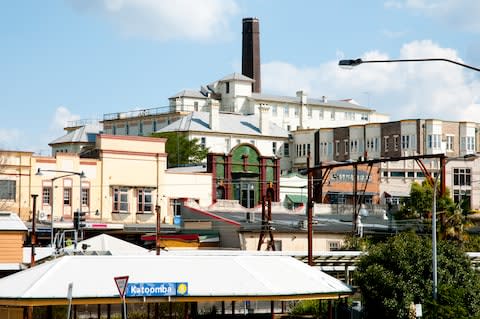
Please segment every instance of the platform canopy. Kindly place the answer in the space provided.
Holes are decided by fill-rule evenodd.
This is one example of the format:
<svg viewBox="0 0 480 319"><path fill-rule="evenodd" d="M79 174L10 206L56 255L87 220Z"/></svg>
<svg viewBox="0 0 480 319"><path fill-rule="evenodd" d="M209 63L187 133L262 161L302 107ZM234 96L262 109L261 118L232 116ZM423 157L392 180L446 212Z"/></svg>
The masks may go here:
<svg viewBox="0 0 480 319"><path fill-rule="evenodd" d="M153 256L142 255L135 256L65 256L0 279L0 305L25 306L61 305L68 304L67 294L69 283L73 285L72 294L73 304L93 304L120 303L121 299L114 277L129 276L127 291L134 285L140 286L144 284L177 283L184 283L182 295L160 296L130 296L126 294L126 303L175 301L181 302L264 300L337 299L353 294L352 288L340 281L292 257L284 256Z"/></svg>

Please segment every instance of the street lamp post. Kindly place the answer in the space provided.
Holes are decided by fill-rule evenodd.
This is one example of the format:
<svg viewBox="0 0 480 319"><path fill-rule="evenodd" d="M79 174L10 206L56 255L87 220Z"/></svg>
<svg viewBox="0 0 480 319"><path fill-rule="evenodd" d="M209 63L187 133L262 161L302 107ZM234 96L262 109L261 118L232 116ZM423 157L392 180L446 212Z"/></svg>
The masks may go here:
<svg viewBox="0 0 480 319"><path fill-rule="evenodd" d="M80 179L80 195L79 200L80 198L79 211L81 214L82 210L82 178L85 177L84 171L80 172L61 170L54 170L44 169L38 168L36 175L38 176L42 176L43 172L47 172L64 173L64 175L58 176L51 178L51 186L52 190L51 197L51 207L50 220L51 224L50 235L50 245L53 249L54 241L54 232L53 217L54 209L53 211L54 197L54 181L58 179L65 178L65 177L77 175ZM76 245L76 240L75 243Z"/></svg>
<svg viewBox="0 0 480 319"><path fill-rule="evenodd" d="M453 60L442 58L428 58L408 59L404 59L382 60L363 60L360 58L356 59L350 59L340 60L338 66L346 68L352 68L361 64L370 63L387 63L410 62L435 62L435 61L452 63L475 71L480 72L480 69L469 65L458 62Z"/></svg>
<svg viewBox="0 0 480 319"><path fill-rule="evenodd" d="M340 67L347 68L352 68L361 64L370 63L384 63L419 62L447 62L479 72L480 72L479 68L475 67L452 60L444 58L425 58L409 59L377 60L363 60L360 58L355 59L350 59L340 60L338 64ZM437 187L438 177L440 174L436 176L434 184L432 215L432 255L433 263L432 261L433 273L433 297L436 302L437 298L437 254L436 231L436 201ZM444 191L444 176L442 177L442 195ZM443 169L442 170L442 175L444 174ZM441 162L441 165L446 164Z"/></svg>

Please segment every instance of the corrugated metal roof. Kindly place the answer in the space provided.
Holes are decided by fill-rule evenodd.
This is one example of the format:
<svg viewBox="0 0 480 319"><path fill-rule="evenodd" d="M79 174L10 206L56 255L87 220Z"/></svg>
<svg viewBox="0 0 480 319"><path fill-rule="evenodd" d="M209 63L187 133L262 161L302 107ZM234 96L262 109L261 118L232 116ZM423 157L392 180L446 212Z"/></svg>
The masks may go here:
<svg viewBox="0 0 480 319"><path fill-rule="evenodd" d="M100 235L81 241L77 243L77 249L81 249L82 245L87 245L87 251L108 252L113 255L135 255L146 254L148 253L148 249L139 246L117 238L106 234L100 234ZM74 251L74 245L70 245L65 248L65 251Z"/></svg>
<svg viewBox="0 0 480 319"><path fill-rule="evenodd" d="M226 76L219 80L219 82L229 81L233 80L237 80L251 82L255 82L255 80L242 74L238 73L235 72Z"/></svg>
<svg viewBox="0 0 480 319"><path fill-rule="evenodd" d="M328 107L334 107L339 108L359 110L368 111L372 111L374 110L357 104L355 101L349 99L345 100L329 100L325 101L322 99L308 98L307 105L316 105ZM268 101L282 103L280 102L298 104L302 101L300 97L283 96L270 95L259 93L252 93L251 98L257 101Z"/></svg>
<svg viewBox="0 0 480 319"><path fill-rule="evenodd" d="M16 213L5 211L0 211L0 231L28 231L28 229Z"/></svg>
<svg viewBox="0 0 480 319"><path fill-rule="evenodd" d="M188 97L201 98L206 99L206 96L201 93L201 92L197 90L193 90L187 89L179 92L168 98L170 99L182 97Z"/></svg>
<svg viewBox="0 0 480 319"><path fill-rule="evenodd" d="M158 132L193 131L198 132L209 132L224 133L246 135L266 136L259 129L259 115L245 115L229 113L219 113L218 129L214 131L209 126L209 112L193 112L157 131ZM277 137L288 138L288 131L285 130L272 122L270 122L270 130L268 135Z"/></svg>
<svg viewBox="0 0 480 319"><path fill-rule="evenodd" d="M98 125L87 125L76 128L78 129L73 130L65 135L56 139L48 144L50 145L66 143L75 143L73 142L80 143L80 142L87 143L94 143L96 139L96 135L101 132L101 127Z"/></svg>
<svg viewBox="0 0 480 319"><path fill-rule="evenodd" d="M10 304L23 305L45 304L45 300L52 299L56 302L67 303L67 289L69 282L73 283L73 297L77 301L81 298L114 298L119 296L114 277L128 275L130 283L188 282L188 298L195 300L224 300L246 298L250 300L262 299L266 297L277 300L295 298L336 298L353 293L352 289L340 281L291 257L283 256L153 256L140 256L70 256L62 257L0 279L0 304ZM175 300L180 301L183 297L176 296Z"/></svg>

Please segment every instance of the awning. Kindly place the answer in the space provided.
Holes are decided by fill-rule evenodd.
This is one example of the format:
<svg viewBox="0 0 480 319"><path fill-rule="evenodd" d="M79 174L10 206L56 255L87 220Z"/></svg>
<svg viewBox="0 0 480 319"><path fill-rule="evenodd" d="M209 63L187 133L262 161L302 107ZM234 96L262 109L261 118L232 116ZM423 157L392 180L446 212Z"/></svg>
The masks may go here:
<svg viewBox="0 0 480 319"><path fill-rule="evenodd" d="M288 194L285 195L287 201L287 199L291 202L295 204L304 204L308 201L308 197L304 195Z"/></svg>
<svg viewBox="0 0 480 319"><path fill-rule="evenodd" d="M328 191L327 194L330 195L340 195L349 196L353 196L354 193L352 192L344 192ZM379 194L376 192L367 192L357 191L357 196L374 196Z"/></svg>

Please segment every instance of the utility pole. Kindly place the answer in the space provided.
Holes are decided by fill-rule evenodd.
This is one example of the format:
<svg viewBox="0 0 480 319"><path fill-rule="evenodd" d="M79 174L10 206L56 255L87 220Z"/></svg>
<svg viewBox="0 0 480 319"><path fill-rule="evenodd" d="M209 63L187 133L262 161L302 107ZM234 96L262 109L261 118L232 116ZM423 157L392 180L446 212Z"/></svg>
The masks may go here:
<svg viewBox="0 0 480 319"><path fill-rule="evenodd" d="M32 223L31 242L31 260L30 267L31 267L35 266L35 255L36 237L36 201L38 196L37 194L33 194L31 195L33 202L32 219Z"/></svg>

